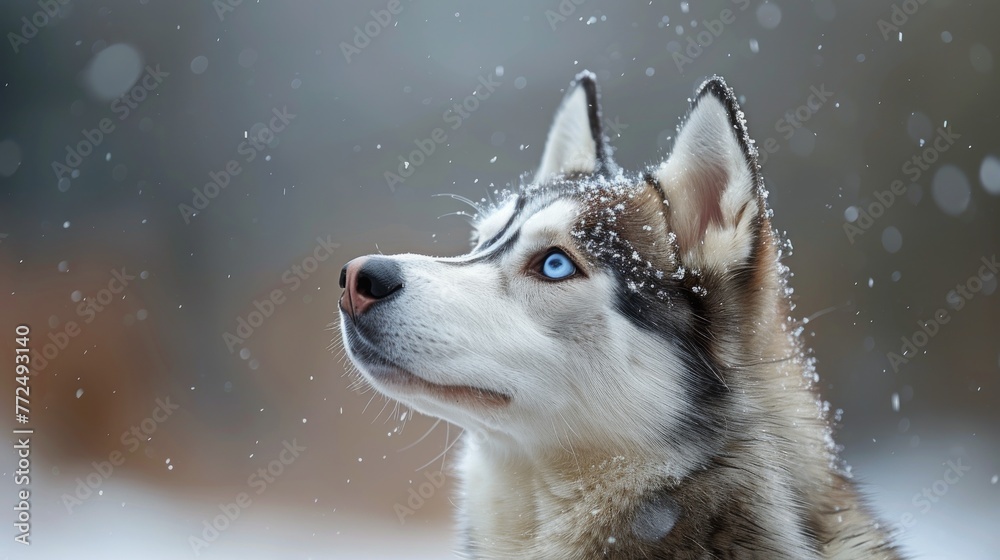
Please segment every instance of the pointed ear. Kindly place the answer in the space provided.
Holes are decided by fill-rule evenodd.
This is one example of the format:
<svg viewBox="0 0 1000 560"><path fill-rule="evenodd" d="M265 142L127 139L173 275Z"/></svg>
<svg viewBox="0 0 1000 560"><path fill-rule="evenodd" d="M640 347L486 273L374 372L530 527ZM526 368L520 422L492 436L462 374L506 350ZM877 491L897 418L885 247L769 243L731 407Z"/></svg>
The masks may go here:
<svg viewBox="0 0 1000 560"><path fill-rule="evenodd" d="M687 120L679 129L674 148L668 159L656 168L653 175L661 189L669 209L669 224L676 237L682 261L689 267L728 270L747 261L762 232L769 227L764 202L765 193L758 169L756 151L748 135L743 115L733 92L721 77L712 77L700 87Z"/></svg>
<svg viewBox="0 0 1000 560"><path fill-rule="evenodd" d="M610 151L604 141L595 75L587 71L582 71L571 85L558 110L548 135L544 152L539 168L534 178L535 184L543 184L560 175L608 173L613 166L610 157Z"/></svg>

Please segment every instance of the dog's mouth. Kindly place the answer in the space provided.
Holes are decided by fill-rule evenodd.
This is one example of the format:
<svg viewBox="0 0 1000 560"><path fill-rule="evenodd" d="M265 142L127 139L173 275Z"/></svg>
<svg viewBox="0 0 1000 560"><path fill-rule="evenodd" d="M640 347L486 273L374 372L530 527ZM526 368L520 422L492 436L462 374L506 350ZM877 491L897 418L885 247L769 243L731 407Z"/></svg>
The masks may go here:
<svg viewBox="0 0 1000 560"><path fill-rule="evenodd" d="M448 385L431 382L394 363L383 355L374 344L363 335L352 319L348 318L344 322L345 333L352 356L362 371L378 386L383 386L393 393L412 393L429 396L438 401L466 407L488 407L493 408L506 406L511 402L511 396L503 392L466 385Z"/></svg>

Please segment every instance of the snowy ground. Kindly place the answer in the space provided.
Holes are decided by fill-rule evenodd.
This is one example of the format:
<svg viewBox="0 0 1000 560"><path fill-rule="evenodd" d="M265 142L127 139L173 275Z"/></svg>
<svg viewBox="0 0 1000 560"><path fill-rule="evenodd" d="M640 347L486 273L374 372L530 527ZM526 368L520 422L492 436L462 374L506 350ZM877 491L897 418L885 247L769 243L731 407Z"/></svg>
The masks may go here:
<svg viewBox="0 0 1000 560"><path fill-rule="evenodd" d="M400 525L392 516L364 517L348 512L309 514L264 504L248 508L206 548L195 554L188 539L206 517L218 513L216 500L163 493L115 476L104 484L105 495L93 498L71 515L64 508L55 489L72 487L72 481L57 479L40 481L36 486L41 493L33 501L33 545L27 550L7 539L0 548L0 558L17 559L166 559L189 558L228 559L321 559L376 558L438 559L452 557L452 530L447 520L431 519ZM854 459L853 464L884 521L897 526L907 513L912 515L911 526L901 535L909 553L924 560L950 559L993 560L1000 545L996 530L1000 523L1000 485L992 482L997 459L990 446L936 446L930 441L910 452L897 453L891 460ZM927 506L913 497L927 488L935 500ZM950 462L970 469L959 477L947 474Z"/></svg>
<svg viewBox="0 0 1000 560"><path fill-rule="evenodd" d="M320 516L306 518L294 511L256 506L249 508L212 542L195 553L188 539L205 517L219 513L216 502L183 500L113 478L106 482L105 496L116 495L116 499L93 499L73 515L68 515L54 494L35 499L37 514L33 522L32 545L27 549L6 539L1 547L0 559L113 559L174 560L184 558L227 559L336 559L359 558L386 559L438 559L450 557L452 540L449 526L442 525L410 524L402 526L392 518L374 519L339 516L335 522Z"/></svg>

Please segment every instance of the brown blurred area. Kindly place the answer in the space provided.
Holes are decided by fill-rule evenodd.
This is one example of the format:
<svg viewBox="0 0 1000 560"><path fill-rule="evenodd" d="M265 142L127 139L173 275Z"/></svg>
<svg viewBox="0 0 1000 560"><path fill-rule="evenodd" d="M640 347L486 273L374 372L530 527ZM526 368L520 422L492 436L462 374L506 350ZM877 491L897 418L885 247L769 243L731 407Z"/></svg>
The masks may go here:
<svg viewBox="0 0 1000 560"><path fill-rule="evenodd" d="M445 433L401 456L367 457L369 463L350 468L366 457L347 456L338 442L361 442L385 437L400 428L398 406L363 388L345 371L335 311L340 292L336 286L341 264L350 258L338 254L313 275L253 333L255 363L267 365L252 368L235 352L232 362L242 367L240 382L249 386L256 407L220 426L190 410L199 406L198 383L187 386L173 375L179 361L165 351L164 329L171 329L171 318L150 314L149 298L163 298L157 274L108 255L78 255L65 273L51 274L51 265L21 261L12 267L8 258L0 269L0 279L17 297L5 309L3 331L11 334L1 357L13 364L16 325L29 325L34 364L31 378L32 424L43 437L39 453L53 471L67 474L128 446L122 443L124 434L150 416L160 400L168 398L181 408L162 423L128 462L130 475L177 490L225 485L238 467L252 473L253 461L238 455L256 448L252 427L267 423L267 431L292 434L312 443L310 464L316 472L299 472L295 479L316 489L316 497L333 498L321 489L332 471L359 475L363 479L340 490L363 505L396 498L385 476L397 472L400 459L418 466L438 453ZM135 277L109 305L86 307L121 274ZM404 434L423 433L434 422L410 413ZM264 283L252 301L263 301L281 282ZM407 237L398 231L386 231L387 239ZM410 443L397 434L400 449ZM175 468L167 471L164 461L168 457ZM75 303L74 292L85 294Z"/></svg>
<svg viewBox="0 0 1000 560"><path fill-rule="evenodd" d="M177 370L186 360L166 350L170 342L165 330L185 328L169 317L170 307L152 303L165 297L161 274L153 266L148 270L126 255L78 253L65 272L52 273L53 263L3 255L0 282L17 296L5 309L0 329L11 334L0 349L0 359L13 364L15 326L28 324L36 365L30 380L33 476L46 498L41 507L55 511L43 518L85 516L102 502L119 501L133 495L132 487L153 489L182 501L193 534L202 520L218 514L217 503L230 503L239 492L248 492L269 511L287 510L295 517L322 519L333 530L373 517L412 529L430 525L438 537L429 546L447 550L451 543L442 522L449 519L451 480L401 518L395 507L411 499L410 492L431 477L437 481L448 457L439 454L459 433L413 412L404 414L383 397L356 387L356 380L345 372L335 317L340 266L354 253L342 250L307 279L252 335L254 368L235 351L229 367L240 368L233 378L248 397L245 409L221 419L200 394L205 382L180 382ZM248 479L279 456L286 441L307 449L257 497ZM116 275L136 276L114 300L92 315L84 306L97 299ZM243 314L249 313L274 290L284 288L279 275L262 283ZM110 476L92 478L116 451L126 459ZM162 421L150 422L162 402L179 407ZM396 227L388 229L386 238L407 239ZM80 480L92 487L93 494L82 498ZM3 420L8 429L20 428L9 414ZM307 251L288 260L290 266L309 256ZM226 349L222 336L211 341ZM424 442L410 445L430 431ZM75 291L84 295L74 303Z"/></svg>

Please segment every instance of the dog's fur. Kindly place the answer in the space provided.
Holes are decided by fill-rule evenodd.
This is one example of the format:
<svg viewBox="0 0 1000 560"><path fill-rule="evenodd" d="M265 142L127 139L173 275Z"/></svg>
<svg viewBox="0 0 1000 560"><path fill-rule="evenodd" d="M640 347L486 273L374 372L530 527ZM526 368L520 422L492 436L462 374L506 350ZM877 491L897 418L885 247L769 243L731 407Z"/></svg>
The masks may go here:
<svg viewBox="0 0 1000 560"><path fill-rule="evenodd" d="M736 98L721 78L711 78L699 90L669 158L641 174L625 174L613 163L601 129L596 86L592 75L584 72L569 89L550 131L540 167L533 179L479 216L472 252L454 259L409 255L377 257L399 281L395 290L358 313L357 273L345 266L341 319L346 349L365 379L384 394L465 428L461 500L462 552L470 558L899 559L885 531L867 510L837 458L826 407L812 391L816 376L793 323L780 242L772 227L755 151ZM576 263L577 274L556 282L540 275L538 262L557 247Z"/></svg>

